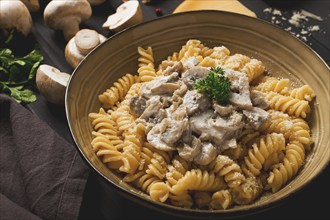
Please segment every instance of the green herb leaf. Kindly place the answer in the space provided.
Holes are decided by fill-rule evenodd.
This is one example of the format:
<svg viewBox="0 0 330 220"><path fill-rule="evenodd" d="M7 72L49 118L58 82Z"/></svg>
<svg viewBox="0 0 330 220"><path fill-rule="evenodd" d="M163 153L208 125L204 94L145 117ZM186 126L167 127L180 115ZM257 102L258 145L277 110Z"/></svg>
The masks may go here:
<svg viewBox="0 0 330 220"><path fill-rule="evenodd" d="M223 76L224 75L224 71L221 67L217 67L215 68L211 68L211 69L207 77L199 80L195 83L194 88L195 89L200 92L204 92L208 94L211 98L217 102L222 105L224 105L228 104L229 100L230 90L231 84L229 79Z"/></svg>
<svg viewBox="0 0 330 220"><path fill-rule="evenodd" d="M36 101L37 97L31 89L35 84L35 80L36 70L40 64L43 59L43 57L40 52L40 51L35 49L25 56L23 57L15 57L10 49L6 48L0 50L0 93L5 93L13 97L16 101L21 102L28 103Z"/></svg>

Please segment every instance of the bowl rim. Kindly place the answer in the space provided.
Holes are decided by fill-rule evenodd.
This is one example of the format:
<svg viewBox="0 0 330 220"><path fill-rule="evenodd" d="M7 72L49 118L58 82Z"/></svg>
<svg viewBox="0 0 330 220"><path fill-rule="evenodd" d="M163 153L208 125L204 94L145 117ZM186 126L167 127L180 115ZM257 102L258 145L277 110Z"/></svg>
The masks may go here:
<svg viewBox="0 0 330 220"><path fill-rule="evenodd" d="M184 208L153 201L152 200L132 192L114 183L106 176L94 166L87 156L84 153L79 144L77 139L74 134L69 115L68 94L70 89L70 85L79 69L83 68L90 55L113 39L118 37L123 33L149 24L158 22L160 20L165 20L171 17L179 17L186 16L186 14L192 14L196 16L200 16L207 13L222 14L230 14L230 15L262 23L269 26L282 34L287 35L287 37L295 39L299 44L314 54L324 65L330 73L330 69L328 65L320 55L308 45L295 36L272 23L257 17L252 17L245 15L226 11L214 10L199 10L197 11L191 11L165 15L161 17L131 26L111 36L87 54L84 58L73 71L68 82L65 94L65 108L66 116L71 136L74 141L76 147L84 159L85 162L92 168L93 172L97 174L98 179L104 183L109 184L111 190L132 200L149 208L152 208L164 213L184 217L197 218L201 217L220 216L226 218L236 216L245 216L259 213L277 206L284 200L300 191L318 177L329 166L330 158L328 160L318 172L314 174L311 178L304 182L291 192L286 194L281 198L266 203L253 206L242 208L238 210L229 209L225 210L213 210L191 209ZM174 211L178 213L170 212Z"/></svg>

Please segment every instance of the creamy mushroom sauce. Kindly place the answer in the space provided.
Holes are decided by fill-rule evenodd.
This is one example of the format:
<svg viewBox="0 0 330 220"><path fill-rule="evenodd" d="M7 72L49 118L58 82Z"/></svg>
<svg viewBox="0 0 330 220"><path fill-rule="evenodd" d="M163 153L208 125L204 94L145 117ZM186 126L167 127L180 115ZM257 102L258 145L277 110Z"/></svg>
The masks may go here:
<svg viewBox="0 0 330 220"><path fill-rule="evenodd" d="M244 129L253 129L257 130L268 117L268 113L264 110L268 105L261 92L250 92L249 81L245 73L227 69L224 69L224 76L230 80L231 84L231 90L228 105L221 105L211 100L208 95L197 91L193 87L197 80L205 78L209 73L210 68L197 66L198 62L196 58L189 58L185 63L179 62L171 62L164 72L164 76L160 76L151 81L144 84L139 91L139 95L135 95L130 102L131 113L138 117L137 121L146 125L146 134L148 142L157 149L165 151L178 151L178 154L187 161L192 161L201 165L207 165L219 154L228 148L237 148L237 140Z"/></svg>

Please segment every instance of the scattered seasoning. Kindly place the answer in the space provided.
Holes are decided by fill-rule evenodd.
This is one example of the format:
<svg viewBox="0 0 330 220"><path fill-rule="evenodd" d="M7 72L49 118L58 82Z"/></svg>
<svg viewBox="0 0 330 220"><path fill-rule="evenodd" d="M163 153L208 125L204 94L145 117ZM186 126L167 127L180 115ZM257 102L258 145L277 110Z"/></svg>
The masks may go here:
<svg viewBox="0 0 330 220"><path fill-rule="evenodd" d="M157 8L156 7L155 12L157 16L162 16L163 14L163 13L161 8Z"/></svg>
<svg viewBox="0 0 330 220"><path fill-rule="evenodd" d="M283 11L283 13L281 10L274 8L268 7L270 8L266 8L262 11L267 15L269 15L272 17L268 17L272 23L282 27L286 27L284 29L300 39L305 42L308 42L308 37L312 35L310 34L313 32L321 32L319 25L314 25L308 26L307 23L310 19L312 19L316 21L323 21L323 19L319 16L305 10L295 11L294 11L290 14L288 14L292 12ZM326 33L323 29L322 32L324 34Z"/></svg>

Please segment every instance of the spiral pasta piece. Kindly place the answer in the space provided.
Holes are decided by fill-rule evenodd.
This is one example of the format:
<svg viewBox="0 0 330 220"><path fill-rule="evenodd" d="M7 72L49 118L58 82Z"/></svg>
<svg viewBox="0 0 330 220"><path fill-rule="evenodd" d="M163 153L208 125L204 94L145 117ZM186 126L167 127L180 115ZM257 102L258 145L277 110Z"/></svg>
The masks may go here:
<svg viewBox="0 0 330 220"><path fill-rule="evenodd" d="M239 165L234 161L227 156L222 155L218 155L215 159L215 160L211 162L210 166L210 170L218 175L222 177L224 177L225 182L228 184L228 187L233 188L238 187L245 179L245 177Z"/></svg>
<svg viewBox="0 0 330 220"><path fill-rule="evenodd" d="M131 174L136 172L140 165L141 151L142 145L140 141L138 139L136 135L132 134L125 136L123 151L123 155L122 159L123 165L118 169L122 172L129 173Z"/></svg>
<svg viewBox="0 0 330 220"><path fill-rule="evenodd" d="M262 62L256 59L252 59L246 63L240 70L242 72L246 73L247 77L248 77L250 82L257 78L263 74L265 70L265 67Z"/></svg>
<svg viewBox="0 0 330 220"><path fill-rule="evenodd" d="M210 204L210 207L215 210L224 209L226 209L232 205L233 201L231 194L229 190L225 189L226 190L221 190L214 193L213 193Z"/></svg>
<svg viewBox="0 0 330 220"><path fill-rule="evenodd" d="M106 164L109 168L113 169L117 169L122 166L122 160L123 156L121 152L114 146L112 144L105 136L96 136L92 141L91 145L92 145L94 152L96 152L96 155L102 158L102 162Z"/></svg>
<svg viewBox="0 0 330 220"><path fill-rule="evenodd" d="M244 168L243 170L247 176L251 173L255 176L257 176L260 174L260 170L262 169L265 162L274 152L278 152L284 150L285 148L285 139L283 135L283 134L272 133L265 136L260 137L258 141L253 144L251 148L248 152L248 154L244 159L244 161L249 171L250 172L246 172Z"/></svg>
<svg viewBox="0 0 330 220"><path fill-rule="evenodd" d="M306 150L310 150L310 144L312 143L312 139L310 135L310 130L308 125L306 121L300 118L293 118L291 121L293 125L292 131L290 136L289 139L289 140L293 141L297 141L305 145Z"/></svg>
<svg viewBox="0 0 330 220"><path fill-rule="evenodd" d="M185 191L191 190L208 191L216 191L225 188L226 186L222 178L217 177L214 173L210 173L207 171L203 171L199 169L193 169L191 170L186 172L184 176L173 186L172 187L171 192L174 194L179 194Z"/></svg>
<svg viewBox="0 0 330 220"><path fill-rule="evenodd" d="M169 187L166 183L162 182L156 182L150 186L150 190L149 195L150 193L150 198L155 201L164 202L168 199L169 195L169 191L170 191Z"/></svg>
<svg viewBox="0 0 330 220"><path fill-rule="evenodd" d="M116 127L116 124L111 118L104 110L105 109L101 108L100 109L98 113L90 113L88 118L92 119L92 123L94 130L92 133L95 136L103 136L110 140L111 144L117 148L118 150L122 149L123 145L123 141L122 140L118 135L118 131Z"/></svg>
<svg viewBox="0 0 330 220"><path fill-rule="evenodd" d="M230 55L230 53L229 49L224 46L219 46L221 47L214 47L213 50L212 54L210 56L211 58L216 59L219 64L222 65Z"/></svg>
<svg viewBox="0 0 330 220"><path fill-rule="evenodd" d="M284 95L289 95L290 88L289 87L290 80L288 79L278 79L274 77L264 76L261 83L254 87L254 89L264 92L275 92Z"/></svg>
<svg viewBox="0 0 330 220"><path fill-rule="evenodd" d="M146 66L151 65L153 68L154 66L154 61L153 52L151 47L146 48L148 49L141 48L143 47L138 47L137 49L140 56L138 59L138 63L139 61L138 67Z"/></svg>
<svg viewBox="0 0 330 220"><path fill-rule="evenodd" d="M99 96L99 100L103 105L103 107L108 108L112 107L113 105L119 101L122 101L129 89L137 80L136 76L130 75L132 74L127 73L127 74L116 81L113 86L108 89L100 95Z"/></svg>
<svg viewBox="0 0 330 220"><path fill-rule="evenodd" d="M301 86L303 87L293 89L290 94L291 97L302 100L312 101L313 99L316 95L313 89L308 85Z"/></svg>
<svg viewBox="0 0 330 220"><path fill-rule="evenodd" d="M139 77L142 82L148 82L153 80L157 75L154 67L152 66L154 65L149 64L145 66L141 66L138 70Z"/></svg>
<svg viewBox="0 0 330 220"><path fill-rule="evenodd" d="M226 68L238 71L242 69L246 63L247 64L250 60L250 58L244 55L240 54L235 54L230 56L225 60L225 61L223 65Z"/></svg>
<svg viewBox="0 0 330 220"><path fill-rule="evenodd" d="M275 152L268 157L265 161L263 167L264 170L267 171L272 168L278 164L283 161L285 154L281 151L277 152Z"/></svg>
<svg viewBox="0 0 330 220"><path fill-rule="evenodd" d="M269 117L268 120L263 123L259 128L260 131L264 133L271 133L276 132L274 133L279 133L283 134L285 138L289 138L292 134L293 124L291 120L290 121L290 116L284 113L278 111L270 110L267 112L269 113Z"/></svg>
<svg viewBox="0 0 330 220"><path fill-rule="evenodd" d="M197 65L205 67L216 67L217 65L216 60L210 57L206 57Z"/></svg>
<svg viewBox="0 0 330 220"><path fill-rule="evenodd" d="M265 98L270 102L270 108L279 111L287 113L290 115L293 115L297 117L301 117L306 118L308 113L310 113L311 110L308 102L304 100L301 100L286 96L281 95L274 92L269 92L271 93L267 93Z"/></svg>
<svg viewBox="0 0 330 220"><path fill-rule="evenodd" d="M276 192L291 179L296 175L303 162L305 158L305 150L303 144L297 141L292 141L287 145L286 149L285 156L282 163L278 167L273 169L269 176L267 180L268 183L272 189L273 192Z"/></svg>

